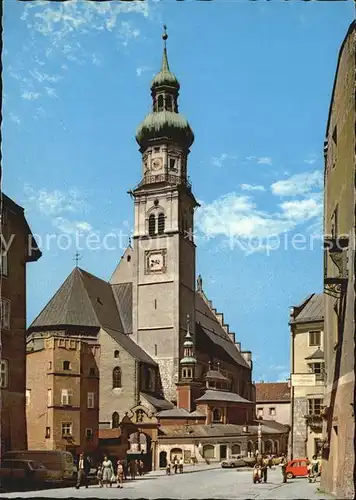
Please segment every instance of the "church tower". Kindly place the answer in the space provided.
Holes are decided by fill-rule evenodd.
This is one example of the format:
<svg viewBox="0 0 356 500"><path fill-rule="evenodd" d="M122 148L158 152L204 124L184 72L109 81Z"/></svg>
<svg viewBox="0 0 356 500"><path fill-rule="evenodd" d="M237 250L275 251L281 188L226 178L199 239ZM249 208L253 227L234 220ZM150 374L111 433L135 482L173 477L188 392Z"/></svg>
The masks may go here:
<svg viewBox="0 0 356 500"><path fill-rule="evenodd" d="M179 82L169 68L166 43L168 37L165 26L163 37L164 44L161 68L151 83L152 109L138 128L136 136L142 158L142 175L140 183L131 193L134 199L134 247L133 260L134 268L133 291L133 339L156 360L159 365L164 394L167 399L176 402L176 385L180 379L179 361L183 356L183 345L187 331L186 319L188 314L191 319L190 333L194 338L195 318L195 247L193 233L194 210L198 205L193 194L187 175L187 162L194 135L187 121L178 111Z"/></svg>

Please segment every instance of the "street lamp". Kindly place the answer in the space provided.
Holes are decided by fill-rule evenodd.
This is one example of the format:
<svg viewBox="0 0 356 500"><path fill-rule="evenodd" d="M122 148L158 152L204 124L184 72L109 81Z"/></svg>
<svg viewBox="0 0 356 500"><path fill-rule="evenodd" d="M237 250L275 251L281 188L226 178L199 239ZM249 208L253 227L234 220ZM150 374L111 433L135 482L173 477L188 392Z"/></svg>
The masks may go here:
<svg viewBox="0 0 356 500"><path fill-rule="evenodd" d="M260 422L258 425L258 429L257 433L258 437L258 451L260 455L262 452L262 426Z"/></svg>

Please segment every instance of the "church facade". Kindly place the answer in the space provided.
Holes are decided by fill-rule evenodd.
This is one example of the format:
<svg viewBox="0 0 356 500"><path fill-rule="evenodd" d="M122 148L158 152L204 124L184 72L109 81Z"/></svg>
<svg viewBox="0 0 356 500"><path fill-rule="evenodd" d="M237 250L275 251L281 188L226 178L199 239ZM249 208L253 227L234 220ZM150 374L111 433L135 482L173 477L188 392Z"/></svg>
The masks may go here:
<svg viewBox="0 0 356 500"><path fill-rule="evenodd" d="M134 229L133 240L124 253L108 283L77 267L31 325L27 335L28 356L44 349L45 339L53 337L71 337L92 345L100 345L98 360L99 383L97 399L99 407L99 435L101 444L113 446L124 434L122 421L130 424L138 432L146 433L139 426L149 414L147 425L155 430L153 461L156 466L160 439L169 440L169 433L159 432L159 427L186 422L200 427L218 425L222 428L228 424L241 427L229 430L235 433L254 421L255 415L251 352L242 350L229 326L204 293L201 276L196 279L196 245L194 241L194 212L198 205L188 178L188 156L195 137L188 122L178 111L179 82L169 68L166 46L167 35L163 34L164 48L161 69L151 83L152 108L137 130L136 137L141 155L141 181L130 193L134 202ZM85 443L77 443L78 449L85 449ZM65 374L61 374L61 385L65 384ZM36 387L28 387L35 397ZM220 430L212 438L217 442ZM138 439L135 449L142 445Z"/></svg>

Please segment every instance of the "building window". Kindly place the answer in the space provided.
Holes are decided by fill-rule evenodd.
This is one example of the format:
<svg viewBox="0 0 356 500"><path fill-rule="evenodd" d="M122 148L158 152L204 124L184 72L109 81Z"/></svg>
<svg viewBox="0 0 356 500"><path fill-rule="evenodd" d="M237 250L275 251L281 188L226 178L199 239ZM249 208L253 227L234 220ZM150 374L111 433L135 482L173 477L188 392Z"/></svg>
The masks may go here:
<svg viewBox="0 0 356 500"><path fill-rule="evenodd" d="M164 105L164 99L162 94L158 96L158 111L163 111Z"/></svg>
<svg viewBox="0 0 356 500"><path fill-rule="evenodd" d="M270 407L269 410L269 415L272 416L276 416L276 408L274 407Z"/></svg>
<svg viewBox="0 0 356 500"><path fill-rule="evenodd" d="M119 428L120 422L120 418L118 412L114 412L112 415L112 428Z"/></svg>
<svg viewBox="0 0 356 500"><path fill-rule="evenodd" d="M7 277L8 275L8 250L2 247L0 253L0 275Z"/></svg>
<svg viewBox="0 0 356 500"><path fill-rule="evenodd" d="M71 370L71 365L70 361L66 360L64 361L63 362L63 370Z"/></svg>
<svg viewBox="0 0 356 500"><path fill-rule="evenodd" d="M176 168L176 159L174 158L169 158L169 169L174 171L178 170Z"/></svg>
<svg viewBox="0 0 356 500"><path fill-rule="evenodd" d="M167 95L165 100L166 110L168 111L172 111L172 96L168 95Z"/></svg>
<svg viewBox="0 0 356 500"><path fill-rule="evenodd" d="M95 399L94 392L88 392L87 397L87 408L91 409L94 408Z"/></svg>
<svg viewBox="0 0 356 500"><path fill-rule="evenodd" d="M185 368L187 367L183 368L182 372L182 376L183 378L187 378L188 379L193 378L192 375L192 369L190 368Z"/></svg>
<svg viewBox="0 0 356 500"><path fill-rule="evenodd" d="M241 448L240 444L233 444L231 450L231 454L234 455L240 455L241 453Z"/></svg>
<svg viewBox="0 0 356 500"><path fill-rule="evenodd" d="M309 334L309 346L318 346L318 348L321 344L321 331L310 331Z"/></svg>
<svg viewBox="0 0 356 500"><path fill-rule="evenodd" d="M46 439L50 438L51 433L51 429L50 427L46 427L46 431L45 436Z"/></svg>
<svg viewBox="0 0 356 500"><path fill-rule="evenodd" d="M0 362L0 388L3 389L8 387L8 361L3 359Z"/></svg>
<svg viewBox="0 0 356 500"><path fill-rule="evenodd" d="M257 411L257 418L263 418L264 410L263 408L258 408Z"/></svg>
<svg viewBox="0 0 356 500"><path fill-rule="evenodd" d="M52 370L52 363L53 362L49 361L48 366L48 370Z"/></svg>
<svg viewBox="0 0 356 500"><path fill-rule="evenodd" d="M48 407L52 406L52 389L48 389L47 392L47 403Z"/></svg>
<svg viewBox="0 0 356 500"><path fill-rule="evenodd" d="M158 216L158 234L163 234L165 229L165 217L163 213L160 213Z"/></svg>
<svg viewBox="0 0 356 500"><path fill-rule="evenodd" d="M213 421L216 422L220 422L222 419L222 412L220 408L215 408L213 411Z"/></svg>
<svg viewBox="0 0 356 500"><path fill-rule="evenodd" d="M149 234L150 236L154 236L156 232L156 219L154 214L151 214L149 217Z"/></svg>
<svg viewBox="0 0 356 500"><path fill-rule="evenodd" d="M85 432L86 439L92 439L93 435L93 432L91 428L87 428L86 427Z"/></svg>
<svg viewBox="0 0 356 500"><path fill-rule="evenodd" d="M63 423L62 424L62 437L68 437L72 436L72 423L70 422L65 422Z"/></svg>
<svg viewBox="0 0 356 500"><path fill-rule="evenodd" d="M319 398L314 398L316 399L309 399L308 402L308 413L311 415L320 415L322 407L323 399Z"/></svg>
<svg viewBox="0 0 356 500"><path fill-rule="evenodd" d="M120 352L119 350L115 350L114 353L114 358L119 358Z"/></svg>
<svg viewBox="0 0 356 500"><path fill-rule="evenodd" d="M156 343L154 346L154 355L157 356L158 354L158 348Z"/></svg>
<svg viewBox="0 0 356 500"><path fill-rule="evenodd" d="M5 299L1 299L0 304L0 322L1 328L6 329L10 329L10 321L11 307L11 303L9 300Z"/></svg>
<svg viewBox="0 0 356 500"><path fill-rule="evenodd" d="M31 390L28 390L27 388L25 398L26 406L30 406L31 400Z"/></svg>
<svg viewBox="0 0 356 500"><path fill-rule="evenodd" d="M116 388L121 388L121 371L120 367L115 367L113 371L113 384L112 382L113 389Z"/></svg>
<svg viewBox="0 0 356 500"><path fill-rule="evenodd" d="M215 447L212 445L204 445L203 448L203 457L206 459L214 459L215 457Z"/></svg>
<svg viewBox="0 0 356 500"><path fill-rule="evenodd" d="M72 390L64 389L62 389L61 394L61 405L64 406L72 406L72 402L73 396Z"/></svg>

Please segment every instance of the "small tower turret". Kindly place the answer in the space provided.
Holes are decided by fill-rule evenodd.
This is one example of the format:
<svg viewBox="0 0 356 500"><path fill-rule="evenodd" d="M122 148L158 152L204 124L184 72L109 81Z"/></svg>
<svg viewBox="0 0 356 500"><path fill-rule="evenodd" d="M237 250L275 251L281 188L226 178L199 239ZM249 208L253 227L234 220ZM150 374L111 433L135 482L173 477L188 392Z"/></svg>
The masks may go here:
<svg viewBox="0 0 356 500"><path fill-rule="evenodd" d="M187 318L187 331L183 345L183 352L184 357L180 360L181 372L181 380L193 380L195 376L195 369L196 361L194 353L194 344L190 332L190 318L188 313Z"/></svg>

